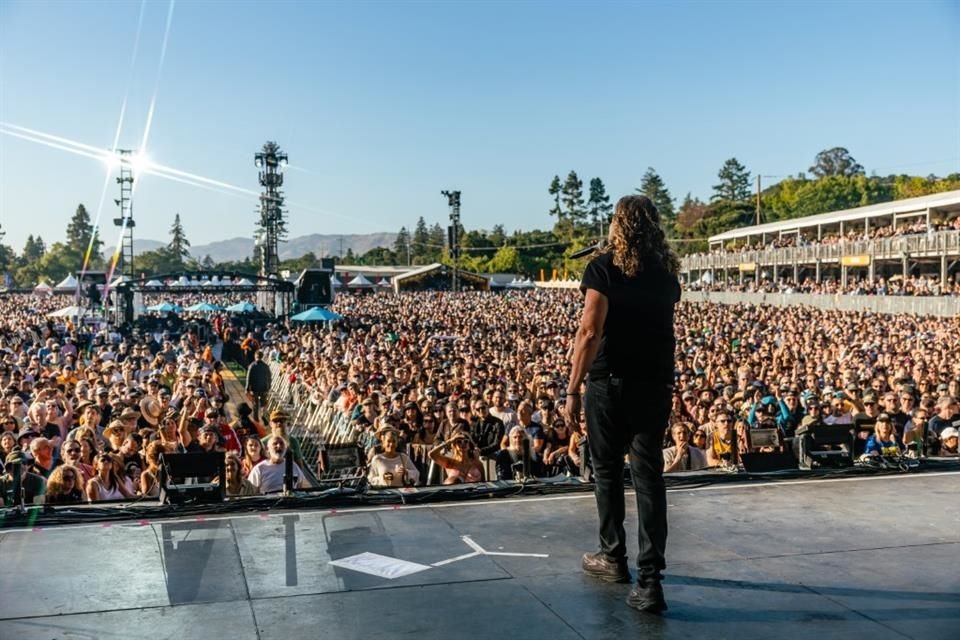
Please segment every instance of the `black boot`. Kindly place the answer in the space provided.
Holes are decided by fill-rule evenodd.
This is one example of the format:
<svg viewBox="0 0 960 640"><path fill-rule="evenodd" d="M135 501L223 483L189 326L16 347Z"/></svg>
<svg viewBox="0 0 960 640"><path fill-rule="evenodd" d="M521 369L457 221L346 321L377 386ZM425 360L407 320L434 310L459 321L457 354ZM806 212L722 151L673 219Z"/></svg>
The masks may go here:
<svg viewBox="0 0 960 640"><path fill-rule="evenodd" d="M660 579L656 577L650 577L640 576L637 583L632 589L629 594L626 601L629 606L640 611L655 614L660 614L668 608L666 604Z"/></svg>

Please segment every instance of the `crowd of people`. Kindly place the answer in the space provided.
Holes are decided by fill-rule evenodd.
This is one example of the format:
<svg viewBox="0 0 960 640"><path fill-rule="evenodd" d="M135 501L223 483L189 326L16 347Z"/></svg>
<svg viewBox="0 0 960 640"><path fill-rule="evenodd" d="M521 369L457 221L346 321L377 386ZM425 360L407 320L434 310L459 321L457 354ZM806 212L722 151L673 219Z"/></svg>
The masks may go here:
<svg viewBox="0 0 960 640"><path fill-rule="evenodd" d="M688 290L700 291L755 293L804 294L833 295L890 296L911 296L915 297L936 296L960 296L960 279L955 280L951 274L942 284L938 275L911 275L904 277L897 275L890 277L878 277L872 280L867 278L849 277L845 286L838 278L828 277L819 282L812 278L806 278L799 282L789 278L781 278L777 280L762 278L758 281L752 278L740 283L738 279L705 282L701 280L691 282L684 287Z"/></svg>
<svg viewBox="0 0 960 640"><path fill-rule="evenodd" d="M899 223L895 228L892 224L878 225L874 224L868 230L861 225L848 225L848 230L842 234L838 230L825 232L819 237L807 237L801 234L791 234L775 237L765 242L757 242L737 244L714 250L709 254L716 255L727 253L741 253L799 246L803 247L821 245L836 245L846 243L925 234L943 231L960 231L960 216L949 219L932 220L929 226L924 218L918 218L915 222Z"/></svg>
<svg viewBox="0 0 960 640"><path fill-rule="evenodd" d="M583 416L563 415L572 341L583 302L577 290L534 290L518 292L344 294L333 307L345 319L333 325L299 326L277 321L240 327L238 317L219 313L208 319L215 344L188 327L177 336L149 332L124 336L107 328L46 318L47 301L24 295L0 296L0 445L5 471L0 488L5 505L16 503L15 486L26 502L66 503L157 498L160 454L179 452L224 452L227 461L222 482L227 496L259 495L283 490L286 457L293 457L293 485L307 487L313 474L323 474L326 463L282 410L265 411L272 370L306 392L307 403L331 406L348 421L370 485L375 488L531 478L589 471ZM956 455L960 412L960 320L820 310L810 308L680 303L676 315L676 375L670 424L664 435L664 465L667 472L736 466L739 451L791 450L791 442L818 424L851 424L857 429L856 455ZM229 395L223 365L217 358L225 344L245 341L250 373L246 393ZM753 446L751 430L773 427L778 435L773 445Z"/></svg>

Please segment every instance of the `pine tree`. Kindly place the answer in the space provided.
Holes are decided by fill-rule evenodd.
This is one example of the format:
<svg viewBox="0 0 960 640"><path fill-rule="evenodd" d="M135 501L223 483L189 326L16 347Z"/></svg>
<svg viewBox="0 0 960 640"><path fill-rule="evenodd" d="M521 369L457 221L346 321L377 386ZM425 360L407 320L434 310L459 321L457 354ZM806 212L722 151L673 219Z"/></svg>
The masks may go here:
<svg viewBox="0 0 960 640"><path fill-rule="evenodd" d="M100 262L101 256L102 243L93 227L89 214L81 202L66 229L67 242L66 246L73 258L82 261L93 237L93 243L91 249L91 262Z"/></svg>
<svg viewBox="0 0 960 640"><path fill-rule="evenodd" d="M411 259L410 235L405 226L402 226L395 239L393 251L403 262L409 264Z"/></svg>
<svg viewBox="0 0 960 640"><path fill-rule="evenodd" d="M499 247L506 245L506 234L502 224L495 224L489 236L489 242L490 246Z"/></svg>
<svg viewBox="0 0 960 640"><path fill-rule="evenodd" d="M735 158L729 158L724 164L718 173L720 183L713 186L714 192L711 200L729 203L743 203L750 199L751 191L750 172Z"/></svg>
<svg viewBox="0 0 960 640"><path fill-rule="evenodd" d="M428 241L429 247L429 259L431 262L440 261L447 238L446 230L438 223L434 223L430 228Z"/></svg>
<svg viewBox="0 0 960 640"><path fill-rule="evenodd" d="M587 202L589 215L591 224L596 228L602 237L604 228L608 225L611 215L613 207L610 203L610 196L605 192L605 187L602 181L598 176L590 180L589 189L589 197Z"/></svg>
<svg viewBox="0 0 960 640"><path fill-rule="evenodd" d="M43 256L46 250L45 246L42 239L39 235L35 237L30 233L25 243L21 257L21 263L28 264L40 260Z"/></svg>
<svg viewBox="0 0 960 640"><path fill-rule="evenodd" d="M676 214L672 197L662 178L656 172L653 167L649 167L641 179L641 184L637 191L649 197L657 208L666 227L672 227Z"/></svg>
<svg viewBox="0 0 960 640"><path fill-rule="evenodd" d="M174 262L182 264L185 258L189 258L189 252L188 247L192 246L186 236L181 221L179 213L176 213L173 225L170 230L171 240L167 247L170 255Z"/></svg>
<svg viewBox="0 0 960 640"><path fill-rule="evenodd" d="M430 234L424 219L421 215L418 219L414 230L411 249L414 257L414 262L418 264L422 264L428 261L428 258L431 252L430 243Z"/></svg>
<svg viewBox="0 0 960 640"><path fill-rule="evenodd" d="M556 217L558 221L562 219L563 213L560 201L562 186L558 175L555 175L549 186L548 191L549 194L554 197L554 206L549 210L549 215Z"/></svg>
<svg viewBox="0 0 960 640"><path fill-rule="evenodd" d="M578 177L575 171L571 170L562 186L562 198L565 209L566 216L575 223L582 223L585 219L586 215L585 206L583 195L583 183Z"/></svg>

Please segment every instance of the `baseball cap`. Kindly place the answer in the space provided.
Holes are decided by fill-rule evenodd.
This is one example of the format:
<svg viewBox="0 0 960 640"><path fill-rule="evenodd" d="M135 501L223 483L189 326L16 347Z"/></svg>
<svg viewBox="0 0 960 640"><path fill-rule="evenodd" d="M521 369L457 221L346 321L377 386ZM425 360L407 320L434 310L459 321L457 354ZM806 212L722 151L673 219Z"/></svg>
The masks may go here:
<svg viewBox="0 0 960 640"><path fill-rule="evenodd" d="M955 427L948 427L943 429L940 435L941 440L945 440L954 437L960 437L960 431Z"/></svg>

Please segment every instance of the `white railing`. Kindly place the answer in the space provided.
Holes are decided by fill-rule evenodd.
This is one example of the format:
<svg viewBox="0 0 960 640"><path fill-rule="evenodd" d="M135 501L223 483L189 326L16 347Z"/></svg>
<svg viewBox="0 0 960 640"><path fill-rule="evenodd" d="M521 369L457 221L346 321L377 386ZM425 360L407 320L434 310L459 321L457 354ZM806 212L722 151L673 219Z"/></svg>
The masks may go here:
<svg viewBox="0 0 960 640"><path fill-rule="evenodd" d="M683 291L682 300L690 302L709 302L723 304L766 304L776 306L786 306L807 305L827 310L868 311L893 314L910 314L946 317L960 317L960 297L936 296L915 297L911 296L885 296L802 294L721 292L697 291Z"/></svg>

